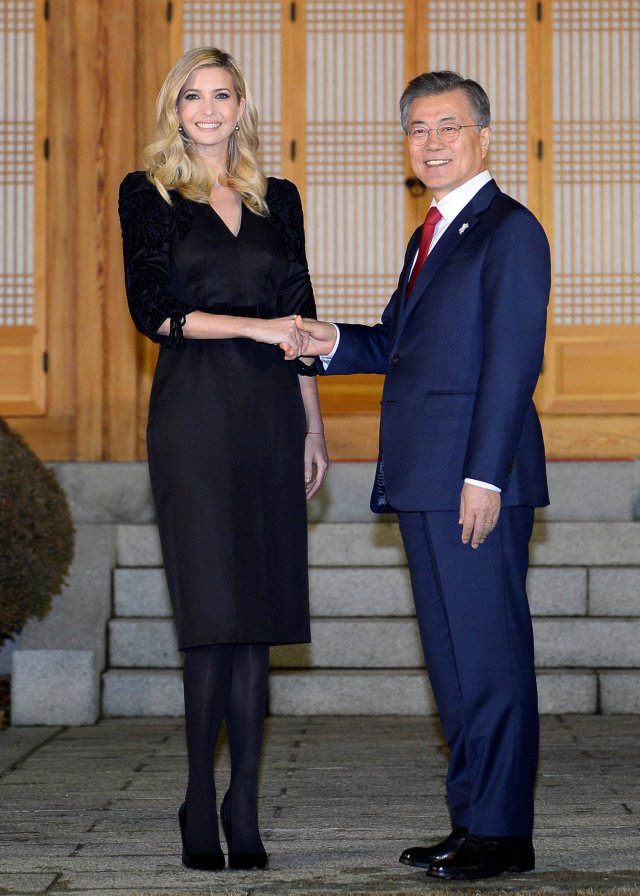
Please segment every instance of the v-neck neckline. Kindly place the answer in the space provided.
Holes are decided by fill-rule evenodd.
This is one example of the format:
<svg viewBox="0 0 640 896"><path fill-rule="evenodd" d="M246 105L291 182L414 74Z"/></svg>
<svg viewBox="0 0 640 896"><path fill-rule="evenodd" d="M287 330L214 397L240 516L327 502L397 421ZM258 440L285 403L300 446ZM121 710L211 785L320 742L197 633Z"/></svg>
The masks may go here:
<svg viewBox="0 0 640 896"><path fill-rule="evenodd" d="M241 203L240 212L241 210L240 221L238 228L238 232L234 233L221 216L209 202L208 205L211 210L231 237L235 240L237 240L242 229L244 218L244 203Z"/></svg>

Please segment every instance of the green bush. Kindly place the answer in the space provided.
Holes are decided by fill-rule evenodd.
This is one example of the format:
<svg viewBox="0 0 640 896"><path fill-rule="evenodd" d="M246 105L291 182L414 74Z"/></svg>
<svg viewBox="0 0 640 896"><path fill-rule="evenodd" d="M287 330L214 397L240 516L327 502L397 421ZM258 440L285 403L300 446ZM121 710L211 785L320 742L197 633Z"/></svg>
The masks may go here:
<svg viewBox="0 0 640 896"><path fill-rule="evenodd" d="M43 618L51 608L52 597L60 592L73 557L75 531L65 493L50 470L37 458L21 437L0 418L0 645L20 631L31 617Z"/></svg>

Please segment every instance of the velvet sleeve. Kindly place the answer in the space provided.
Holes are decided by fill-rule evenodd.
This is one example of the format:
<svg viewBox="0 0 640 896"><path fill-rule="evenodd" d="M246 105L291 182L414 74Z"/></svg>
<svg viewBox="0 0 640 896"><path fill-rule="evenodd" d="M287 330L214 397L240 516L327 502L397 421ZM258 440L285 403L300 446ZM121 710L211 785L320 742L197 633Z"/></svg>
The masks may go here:
<svg viewBox="0 0 640 896"><path fill-rule="evenodd" d="M137 329L150 339L175 350L183 350L185 343L182 331L186 314L195 309L178 300L171 292L169 265L171 242L176 229L176 208L168 204L141 171L126 175L120 187L118 207L122 230L125 284L129 310ZM168 317L170 321L170 336L158 335L158 328Z"/></svg>
<svg viewBox="0 0 640 896"><path fill-rule="evenodd" d="M297 314L309 318L316 318L316 310L314 296L306 258L303 213L300 196L295 185L289 181L270 178L266 199L269 206L271 222L287 245L287 269L279 290L278 309L280 315Z"/></svg>

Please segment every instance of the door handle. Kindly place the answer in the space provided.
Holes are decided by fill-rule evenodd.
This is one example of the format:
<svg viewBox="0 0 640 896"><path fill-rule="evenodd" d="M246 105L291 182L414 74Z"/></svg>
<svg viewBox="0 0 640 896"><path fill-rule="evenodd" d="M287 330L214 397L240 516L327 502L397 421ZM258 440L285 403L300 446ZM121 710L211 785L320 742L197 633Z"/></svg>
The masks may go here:
<svg viewBox="0 0 640 896"><path fill-rule="evenodd" d="M419 179L415 178L407 178L405 181L405 185L409 191L412 196L418 198L424 195L427 189L423 183Z"/></svg>

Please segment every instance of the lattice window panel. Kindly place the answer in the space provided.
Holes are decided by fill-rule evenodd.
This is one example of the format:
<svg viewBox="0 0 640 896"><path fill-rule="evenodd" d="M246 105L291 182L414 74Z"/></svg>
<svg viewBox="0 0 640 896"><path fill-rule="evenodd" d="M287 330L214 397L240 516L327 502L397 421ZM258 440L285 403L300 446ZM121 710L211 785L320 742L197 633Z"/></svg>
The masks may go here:
<svg viewBox="0 0 640 896"><path fill-rule="evenodd" d="M636 0L609 0L605 2L553 2L553 36L554 208L555 324L590 325L640 324L640 2Z"/></svg>
<svg viewBox="0 0 640 896"><path fill-rule="evenodd" d="M396 285L404 249L404 202L403 137L399 121L398 100L404 86L404 2L325 2L310 0L306 3L307 39L307 166L306 223L309 258L320 317L370 324L378 319Z"/></svg>
<svg viewBox="0 0 640 896"><path fill-rule="evenodd" d="M493 138L488 159L488 167L502 189L526 205L528 172L527 106L527 1L509 2L498 0L464 0L460 2L429 0L428 5L428 63L424 66L430 70L451 69L475 80L483 86L491 101Z"/></svg>
<svg viewBox="0 0 640 896"><path fill-rule="evenodd" d="M281 3L267 0L232 0L228 2L199 2L195 0L183 0L183 47L185 51L200 46L215 46L231 54L238 62L244 73L256 104L259 116L260 162L266 174L272 176L281 176L280 148L281 119Z"/></svg>
<svg viewBox="0 0 640 896"><path fill-rule="evenodd" d="M4 0L0 4L0 62L2 73L0 80L0 326L33 325L34 305L34 23L34 9L31 0Z"/></svg>

